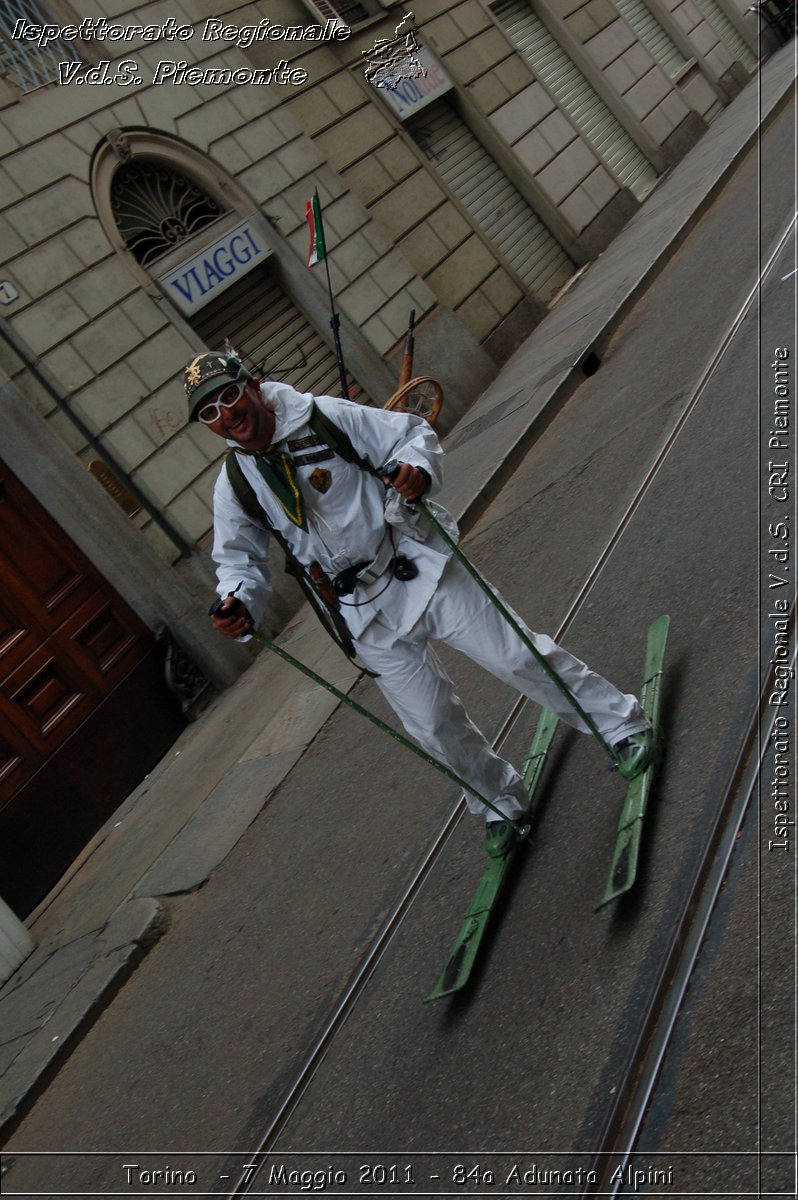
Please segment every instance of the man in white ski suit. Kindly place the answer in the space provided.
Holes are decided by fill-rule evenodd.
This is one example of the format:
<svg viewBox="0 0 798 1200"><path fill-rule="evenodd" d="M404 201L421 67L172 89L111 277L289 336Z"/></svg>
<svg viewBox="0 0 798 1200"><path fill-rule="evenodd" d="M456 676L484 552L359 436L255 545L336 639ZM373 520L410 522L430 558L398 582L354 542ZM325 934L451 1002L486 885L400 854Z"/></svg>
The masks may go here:
<svg viewBox="0 0 798 1200"><path fill-rule="evenodd" d="M270 524L278 529L301 564L316 563L344 592L339 600L360 661L375 674L377 684L410 736L510 819L522 815L528 800L522 779L514 767L496 754L470 719L430 642L437 639L462 651L501 680L583 732L588 727L412 501L435 493L441 486L443 452L434 431L423 418L376 409L332 397L301 394L283 382L255 381L233 356L204 353L187 364L185 378L190 420L199 419L237 450L236 458ZM225 636L245 640L261 620L269 593L269 529L246 514L223 467L214 490L214 557L222 606L212 622ZM574 695L609 745L623 744L641 771L649 758L648 721L634 696L622 693L544 635L527 634ZM356 452L378 470L392 460L401 465L391 483L340 457L308 423L314 404L349 440ZM466 798L472 812L486 814L489 852L503 853L510 828L470 793ZM455 539L457 527L443 509L429 505Z"/></svg>

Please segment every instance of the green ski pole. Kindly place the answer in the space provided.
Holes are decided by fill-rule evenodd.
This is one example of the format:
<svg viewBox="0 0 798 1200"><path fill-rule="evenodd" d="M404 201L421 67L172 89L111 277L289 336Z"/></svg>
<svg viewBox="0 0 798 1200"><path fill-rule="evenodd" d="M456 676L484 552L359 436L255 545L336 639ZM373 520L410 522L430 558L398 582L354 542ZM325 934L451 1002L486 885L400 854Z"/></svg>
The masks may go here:
<svg viewBox="0 0 798 1200"><path fill-rule="evenodd" d="M461 789L472 794L490 811L513 828L519 837L524 837L528 831L528 826L522 826L504 814L494 805L443 763L436 759L349 696L340 690L265 636L253 631L253 638L370 722L444 775Z"/></svg>
<svg viewBox="0 0 798 1200"><path fill-rule="evenodd" d="M516 619L482 577L460 548L437 519L422 499L413 502L423 514L520 639L601 745L610 759L613 768L617 768L619 764L618 756L600 732L592 718L585 711L571 691L519 625ZM393 461L386 464L380 473L389 479L397 472L398 464Z"/></svg>
<svg viewBox="0 0 798 1200"><path fill-rule="evenodd" d="M489 810L513 829L519 837L525 837L528 832L528 826L522 826L507 816L443 763L436 759L338 688L326 680L264 635L252 629L250 633L254 639L331 694L339 701L352 709L445 776L464 791L471 793ZM209 615L217 614L225 600L219 597L210 608Z"/></svg>

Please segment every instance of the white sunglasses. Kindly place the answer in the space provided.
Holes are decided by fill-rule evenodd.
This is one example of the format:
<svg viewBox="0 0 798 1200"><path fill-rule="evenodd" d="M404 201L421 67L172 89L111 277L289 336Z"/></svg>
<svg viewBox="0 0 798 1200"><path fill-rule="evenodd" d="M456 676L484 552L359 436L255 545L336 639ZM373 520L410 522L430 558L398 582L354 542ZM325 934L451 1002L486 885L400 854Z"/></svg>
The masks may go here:
<svg viewBox="0 0 798 1200"><path fill-rule="evenodd" d="M225 388L216 400L203 406L198 412L197 416L199 421L210 425L220 418L222 409L232 408L241 398L247 386L247 381L240 383L234 383Z"/></svg>

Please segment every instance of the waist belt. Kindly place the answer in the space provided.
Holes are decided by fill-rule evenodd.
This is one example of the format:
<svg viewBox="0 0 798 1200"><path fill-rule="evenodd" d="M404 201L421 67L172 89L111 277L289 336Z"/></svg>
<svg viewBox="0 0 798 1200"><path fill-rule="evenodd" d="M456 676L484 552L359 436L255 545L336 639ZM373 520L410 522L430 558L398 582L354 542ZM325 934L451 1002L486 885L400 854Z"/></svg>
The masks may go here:
<svg viewBox="0 0 798 1200"><path fill-rule="evenodd" d="M386 534L374 559L359 562L340 572L332 580L333 590L338 597L350 595L358 583L370 584L376 581L392 563L394 556L394 548L392 539Z"/></svg>

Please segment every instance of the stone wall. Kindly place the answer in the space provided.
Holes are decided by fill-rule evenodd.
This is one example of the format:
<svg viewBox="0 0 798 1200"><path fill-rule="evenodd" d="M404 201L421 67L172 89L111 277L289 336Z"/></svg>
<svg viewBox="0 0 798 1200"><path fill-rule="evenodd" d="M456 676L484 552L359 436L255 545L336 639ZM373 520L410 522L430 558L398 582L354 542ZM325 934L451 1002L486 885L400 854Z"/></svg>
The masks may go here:
<svg viewBox="0 0 798 1200"><path fill-rule="evenodd" d="M105 449L119 467L120 481L138 487L149 501L132 520L163 560L176 562L182 545L205 545L211 522L211 493L222 445L203 429L185 427L179 373L186 358L198 349L198 335L121 242L106 194L116 155L127 138L139 155L174 152L182 167L231 213L256 213L265 224L276 277L312 326L328 339L329 304L323 268L306 271L305 202L316 187L323 202L331 272L350 369L373 403L383 403L392 391L409 312L416 312L416 371L438 375L445 387L443 431L451 426L545 311L461 201L452 193L385 98L364 77L364 53L392 32L413 4L366 0L373 15L341 40L202 40L206 20L216 17L240 29L261 22L307 27L315 20L304 0L259 0L233 7L228 0L81 0L79 13L67 0L51 0L58 20L105 17L120 25L163 25L168 19L195 28L188 40L86 42L82 52L88 64L135 62L135 71L110 84L52 84L24 93L0 79L0 245L5 277L20 296L1 312L22 353L45 368L40 378L12 355L12 384L84 467ZM604 248L638 204L510 40L491 4L478 0L427 0L418 6L418 41L434 55L453 85L445 98L578 268ZM647 0L695 60L690 73L674 81L655 61L610 0L535 0L533 9L602 98L656 175L679 156L748 73L702 9L733 0ZM292 83L172 82L162 63L179 60L186 68L270 70L283 60L294 74Z"/></svg>

